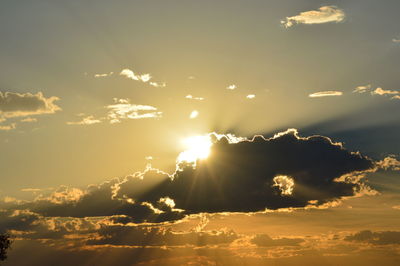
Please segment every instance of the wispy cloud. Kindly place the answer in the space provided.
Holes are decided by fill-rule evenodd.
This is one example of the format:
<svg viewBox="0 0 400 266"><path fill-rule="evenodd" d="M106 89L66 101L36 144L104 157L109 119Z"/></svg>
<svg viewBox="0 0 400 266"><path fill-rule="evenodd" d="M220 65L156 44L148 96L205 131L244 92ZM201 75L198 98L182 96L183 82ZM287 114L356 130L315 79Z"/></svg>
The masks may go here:
<svg viewBox="0 0 400 266"><path fill-rule="evenodd" d="M257 96L254 94L250 94L245 97L248 99L253 99Z"/></svg>
<svg viewBox="0 0 400 266"><path fill-rule="evenodd" d="M376 88L372 93L371 91L371 94L376 95L395 95L400 94L400 91L394 90L387 90L383 89L380 87Z"/></svg>
<svg viewBox="0 0 400 266"><path fill-rule="evenodd" d="M99 123L101 123L101 120L97 119L94 118L94 116L90 115L86 117L84 117L79 121L73 121L65 123L68 125L91 125Z"/></svg>
<svg viewBox="0 0 400 266"><path fill-rule="evenodd" d="M309 93L309 97L314 98L320 97L335 96L341 96L343 93L340 91L320 91L322 92L317 92L310 94Z"/></svg>
<svg viewBox="0 0 400 266"><path fill-rule="evenodd" d="M153 78L152 77L149 73L141 74L137 74L132 71L133 70L127 69L123 69L120 73L119 75L123 76L130 79L147 83L151 86L156 87L166 87L166 83L164 82L161 83L157 82L149 81Z"/></svg>
<svg viewBox="0 0 400 266"><path fill-rule="evenodd" d="M143 105L131 104L128 99L118 99L114 98L115 103L105 107L109 110L107 117L110 121L110 123L120 123L124 119L134 119L155 118L159 118L162 116L162 112L158 111L157 112L157 108L149 105Z"/></svg>
<svg viewBox="0 0 400 266"><path fill-rule="evenodd" d="M280 22L287 28L292 26L296 24L319 24L333 22L340 22L344 20L345 16L344 11L340 9L335 6L321 6L318 10L314 10L306 11L294 16L288 17Z"/></svg>
<svg viewBox="0 0 400 266"><path fill-rule="evenodd" d="M97 78L108 77L114 74L114 72L108 72L110 73L106 73L94 74L94 77Z"/></svg>
<svg viewBox="0 0 400 266"><path fill-rule="evenodd" d="M353 92L354 93L365 93L365 92L370 90L371 89L371 85L369 84L367 85L359 86L354 89Z"/></svg>
<svg viewBox="0 0 400 266"><path fill-rule="evenodd" d="M21 122L23 122L30 123L39 121L35 118L34 118L29 117L25 118L21 120L19 121Z"/></svg>
<svg viewBox="0 0 400 266"><path fill-rule="evenodd" d="M186 95L185 97L186 99L195 100L201 101L205 99L202 97L193 97L195 96L188 94L190 95Z"/></svg>
<svg viewBox="0 0 400 266"><path fill-rule="evenodd" d="M0 131L7 131L12 130L16 128L16 123L12 123L8 125L0 125Z"/></svg>

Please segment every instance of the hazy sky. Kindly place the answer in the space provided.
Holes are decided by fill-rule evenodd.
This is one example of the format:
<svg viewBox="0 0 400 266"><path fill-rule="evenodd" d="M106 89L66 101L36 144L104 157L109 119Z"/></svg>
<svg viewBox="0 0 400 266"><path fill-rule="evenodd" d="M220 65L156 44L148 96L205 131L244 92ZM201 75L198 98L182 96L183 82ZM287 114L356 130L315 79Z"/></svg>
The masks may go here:
<svg viewBox="0 0 400 266"><path fill-rule="evenodd" d="M76 255L76 265L129 265L130 260L150 265L196 263L209 266L214 263L260 265L270 260L279 265L325 264L327 255L332 265L372 265L385 257L384 265L396 265L400 260L400 175L400 93L399 78L400 56L400 1L345 0L329 1L305 0L147 0L67 0L0 0L0 205L0 232L9 230L18 239L6 265L28 265L19 254L34 253L32 245L40 242L43 248L32 260L38 265L54 264L57 256ZM195 149L183 140L195 136L206 137L215 132L205 143L195 138ZM184 166L179 165L193 155L201 161ZM154 240L139 241L146 232L152 232ZM199 150L208 154L199 158ZM94 259L100 252L104 258Z"/></svg>

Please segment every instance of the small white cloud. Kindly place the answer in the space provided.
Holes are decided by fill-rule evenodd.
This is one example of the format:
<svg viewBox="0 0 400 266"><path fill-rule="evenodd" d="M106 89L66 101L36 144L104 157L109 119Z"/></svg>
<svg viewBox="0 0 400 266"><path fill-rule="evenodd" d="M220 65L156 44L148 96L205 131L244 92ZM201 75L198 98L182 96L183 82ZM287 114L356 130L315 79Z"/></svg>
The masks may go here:
<svg viewBox="0 0 400 266"><path fill-rule="evenodd" d="M344 20L345 16L344 11L340 9L335 6L322 6L317 10L313 10L302 12L296 16L286 17L286 19L281 21L281 24L287 28L292 26L296 24L319 24L333 22L340 22Z"/></svg>
<svg viewBox="0 0 400 266"><path fill-rule="evenodd" d="M82 119L82 120L74 122L68 122L65 124L70 125L91 125L99 123L101 123L101 120L93 118L95 117L91 115L83 118Z"/></svg>
<svg viewBox="0 0 400 266"><path fill-rule="evenodd" d="M147 83L151 86L156 87L166 87L166 83L164 82L160 83L151 81L152 82L148 82L152 79L152 77L149 73L143 74L137 74L132 71L133 70L127 69L123 69L120 73L119 75L123 76L130 79Z"/></svg>
<svg viewBox="0 0 400 266"><path fill-rule="evenodd" d="M369 90L371 89L371 85L369 83L368 85L360 86L356 87L353 91L353 93L364 93Z"/></svg>
<svg viewBox="0 0 400 266"><path fill-rule="evenodd" d="M340 91L320 91L322 92L318 92L310 94L309 93L309 97L314 98L320 97L335 96L340 96L344 94Z"/></svg>
<svg viewBox="0 0 400 266"><path fill-rule="evenodd" d="M190 95L186 95L185 98L188 99L201 101L205 99L202 97L195 97L189 94Z"/></svg>
<svg viewBox="0 0 400 266"><path fill-rule="evenodd" d="M230 85L225 88L229 90L233 90L237 89L237 85L233 84Z"/></svg>
<svg viewBox="0 0 400 266"><path fill-rule="evenodd" d="M371 94L376 95L395 95L400 94L400 91L392 90L385 90L380 87L376 88L372 93L371 91Z"/></svg>
<svg viewBox="0 0 400 266"><path fill-rule="evenodd" d="M257 96L254 94L250 94L245 97L248 99L253 99Z"/></svg>
<svg viewBox="0 0 400 266"><path fill-rule="evenodd" d="M193 110L190 115L189 117L190 119L194 119L198 117L199 113L197 110Z"/></svg>
<svg viewBox="0 0 400 266"><path fill-rule="evenodd" d="M110 72L108 73L94 74L94 77L97 78L108 77L114 74L114 72Z"/></svg>

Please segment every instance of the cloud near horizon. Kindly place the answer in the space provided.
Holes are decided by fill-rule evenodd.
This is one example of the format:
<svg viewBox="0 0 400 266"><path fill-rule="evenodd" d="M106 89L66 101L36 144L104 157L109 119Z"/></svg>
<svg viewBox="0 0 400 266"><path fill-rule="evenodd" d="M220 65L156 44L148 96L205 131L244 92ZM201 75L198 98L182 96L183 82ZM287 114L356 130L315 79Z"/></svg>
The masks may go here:
<svg viewBox="0 0 400 266"><path fill-rule="evenodd" d="M286 17L286 19L281 21L281 24L288 28L293 26L296 24L320 24L332 22L337 22L335 23L342 22L345 18L345 14L343 10L335 6L322 6L317 10L313 10L302 12L297 15L289 17Z"/></svg>

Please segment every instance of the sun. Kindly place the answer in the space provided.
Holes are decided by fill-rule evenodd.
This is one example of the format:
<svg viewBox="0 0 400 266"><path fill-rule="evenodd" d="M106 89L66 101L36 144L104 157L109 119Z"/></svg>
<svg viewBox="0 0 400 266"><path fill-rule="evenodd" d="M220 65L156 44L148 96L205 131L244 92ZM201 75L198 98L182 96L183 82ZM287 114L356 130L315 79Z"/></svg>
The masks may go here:
<svg viewBox="0 0 400 266"><path fill-rule="evenodd" d="M205 159L209 156L212 144L213 144L210 136L208 135L204 135L206 136L194 136L183 139L182 142L186 149L186 150L180 153L177 159L178 162L181 162L196 163L197 160L201 160Z"/></svg>

